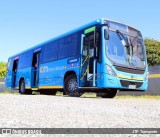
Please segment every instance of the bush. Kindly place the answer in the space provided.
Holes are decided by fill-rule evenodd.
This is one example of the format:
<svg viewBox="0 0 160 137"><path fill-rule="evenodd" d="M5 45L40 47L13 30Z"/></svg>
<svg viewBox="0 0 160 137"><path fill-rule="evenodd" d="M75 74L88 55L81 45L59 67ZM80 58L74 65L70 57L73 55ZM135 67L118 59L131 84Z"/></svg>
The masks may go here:
<svg viewBox="0 0 160 137"><path fill-rule="evenodd" d="M6 63L2 62L0 62L0 78L4 78L6 74Z"/></svg>
<svg viewBox="0 0 160 137"><path fill-rule="evenodd" d="M143 41L145 42L146 50L148 65L151 66L160 65L160 42L156 40L152 39L149 39L147 38Z"/></svg>

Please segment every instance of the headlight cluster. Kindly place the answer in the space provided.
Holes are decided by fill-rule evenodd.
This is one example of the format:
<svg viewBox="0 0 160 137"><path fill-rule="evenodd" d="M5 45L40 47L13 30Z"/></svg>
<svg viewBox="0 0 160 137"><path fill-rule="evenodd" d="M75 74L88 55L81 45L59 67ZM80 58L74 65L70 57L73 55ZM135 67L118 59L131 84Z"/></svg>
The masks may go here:
<svg viewBox="0 0 160 137"><path fill-rule="evenodd" d="M116 77L117 75L116 74L110 66L106 64L106 68L108 72L109 75L114 76Z"/></svg>
<svg viewBox="0 0 160 137"><path fill-rule="evenodd" d="M147 73L144 80L146 80L144 81L148 80L149 72L147 72Z"/></svg>

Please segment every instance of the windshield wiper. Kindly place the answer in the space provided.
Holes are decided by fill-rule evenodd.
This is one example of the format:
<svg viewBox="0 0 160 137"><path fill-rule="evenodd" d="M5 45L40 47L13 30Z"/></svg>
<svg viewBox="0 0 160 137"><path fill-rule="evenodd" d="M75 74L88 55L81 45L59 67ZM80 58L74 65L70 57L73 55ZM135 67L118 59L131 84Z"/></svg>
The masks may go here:
<svg viewBox="0 0 160 137"><path fill-rule="evenodd" d="M128 40L124 35L125 34L123 34L118 30L116 30L116 32L123 45L126 47L128 55L130 55L130 46Z"/></svg>
<svg viewBox="0 0 160 137"><path fill-rule="evenodd" d="M129 46L129 43L127 39L124 35L125 34L123 34L118 30L116 30L116 32L118 36L122 42L123 45L127 47Z"/></svg>

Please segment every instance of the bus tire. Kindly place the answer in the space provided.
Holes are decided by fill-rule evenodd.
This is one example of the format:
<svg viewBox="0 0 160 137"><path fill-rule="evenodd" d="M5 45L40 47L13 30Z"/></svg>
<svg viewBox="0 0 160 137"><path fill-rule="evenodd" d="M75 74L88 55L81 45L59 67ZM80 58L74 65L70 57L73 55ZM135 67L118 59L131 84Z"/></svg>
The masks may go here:
<svg viewBox="0 0 160 137"><path fill-rule="evenodd" d="M82 94L78 88L78 86L77 79L75 74L72 74L68 76L67 77L65 80L64 84L64 88L65 94L73 97L80 97Z"/></svg>
<svg viewBox="0 0 160 137"><path fill-rule="evenodd" d="M97 93L98 98L99 97L106 98L114 98L118 92L118 90L116 89L112 89L108 91L104 91L104 90L101 92Z"/></svg>
<svg viewBox="0 0 160 137"><path fill-rule="evenodd" d="M26 91L25 86L25 81L23 80L20 81L19 89L19 93L22 94L32 94L32 90L28 89Z"/></svg>

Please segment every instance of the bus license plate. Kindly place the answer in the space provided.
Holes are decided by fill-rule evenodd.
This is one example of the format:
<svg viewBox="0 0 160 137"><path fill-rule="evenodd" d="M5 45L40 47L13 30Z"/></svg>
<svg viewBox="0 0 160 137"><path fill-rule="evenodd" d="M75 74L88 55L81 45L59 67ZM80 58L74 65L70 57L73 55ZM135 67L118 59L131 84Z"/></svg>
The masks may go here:
<svg viewBox="0 0 160 137"><path fill-rule="evenodd" d="M136 85L129 85L129 89L136 89Z"/></svg>

